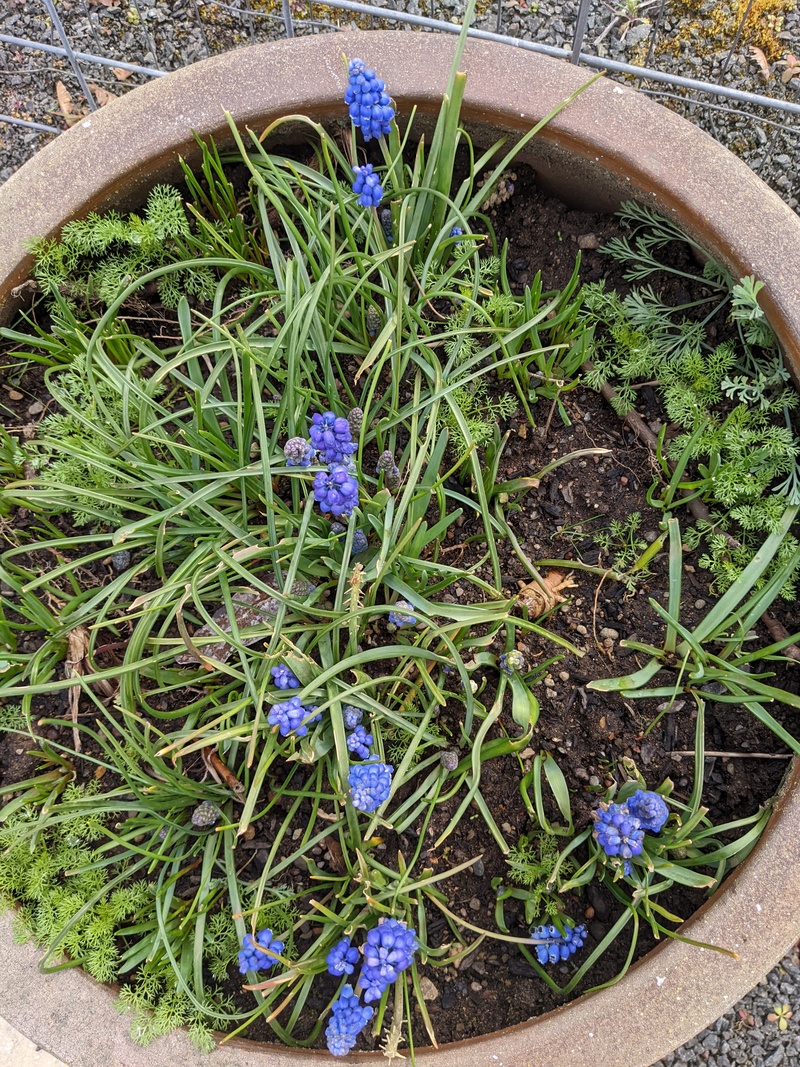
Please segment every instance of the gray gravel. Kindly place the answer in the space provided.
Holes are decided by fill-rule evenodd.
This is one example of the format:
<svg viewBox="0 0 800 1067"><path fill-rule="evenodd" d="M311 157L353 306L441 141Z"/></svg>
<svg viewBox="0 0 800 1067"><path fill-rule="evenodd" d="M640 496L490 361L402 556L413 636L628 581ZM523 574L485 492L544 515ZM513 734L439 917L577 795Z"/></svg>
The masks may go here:
<svg viewBox="0 0 800 1067"><path fill-rule="evenodd" d="M787 53L800 54L800 10L786 10L769 37L773 49L770 80L765 83L745 36L736 44L731 23L719 30L719 13L728 10L715 0L697 5L689 16L689 6L669 0L656 34L659 3L642 1L636 11L640 19L614 18L614 10L625 10L624 0L617 5L595 1L589 15L583 51L603 57L652 67L800 104L800 76L782 85L777 61ZM64 0L57 6L73 49L167 71L234 47L283 36L282 21L247 12L248 0L232 0L229 10L204 0L92 0ZM800 1063L800 959L796 948L748 997L695 1039L653 1067L708 1063L712 1067L787 1067ZM0 43L0 111L19 119L52 126L53 134L0 122L0 183L65 126L55 95L56 81L62 81L77 110L83 104L80 87L67 59ZM707 130L742 158L796 210L800 207L800 119L772 111L719 101L720 111L674 94L657 98ZM571 47L579 0L559 3L555 0L509 0L502 4L499 26L496 5L478 21L481 28L558 47ZM6 0L0 18L0 33L57 45L61 43L38 0ZM390 0L385 6L456 22L464 10L463 0L431 0L424 6L413 0ZM121 80L111 69L85 65L87 80L118 96L144 79L136 74ZM770 1015L783 1003L795 1014L784 1031ZM305 0L292 0L292 10L297 17L308 17ZM352 24L345 12L326 11L342 25ZM327 28L297 25L298 35ZM358 15L353 22L369 29L370 20Z"/></svg>
<svg viewBox="0 0 800 1067"><path fill-rule="evenodd" d="M747 997L688 1044L656 1063L652 1067L676 1067L683 1064L707 1064L711 1067L796 1067L800 1060L800 958L797 945L784 959ZM786 1023L785 1029L780 1029L782 1012Z"/></svg>

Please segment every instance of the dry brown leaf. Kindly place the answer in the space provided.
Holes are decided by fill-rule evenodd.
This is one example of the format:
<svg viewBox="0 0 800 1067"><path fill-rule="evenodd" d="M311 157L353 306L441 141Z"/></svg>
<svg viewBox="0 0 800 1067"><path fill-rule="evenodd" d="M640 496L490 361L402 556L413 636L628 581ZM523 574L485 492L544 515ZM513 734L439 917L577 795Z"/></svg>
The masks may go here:
<svg viewBox="0 0 800 1067"><path fill-rule="evenodd" d="M124 81L131 77L133 72L119 67L112 68L112 72L117 79L117 80Z"/></svg>
<svg viewBox="0 0 800 1067"><path fill-rule="evenodd" d="M116 99L116 95L93 82L88 82L87 84L95 99L100 106L106 105L109 101Z"/></svg>
<svg viewBox="0 0 800 1067"><path fill-rule="evenodd" d="M753 58L757 63L760 69L761 75L764 81L768 82L771 76L771 72L769 64L763 51L756 46L750 46L750 51Z"/></svg>
<svg viewBox="0 0 800 1067"><path fill-rule="evenodd" d="M56 96L59 107L68 126L72 126L82 117L80 113L76 111L70 94L63 82L58 80L55 86Z"/></svg>
<svg viewBox="0 0 800 1067"><path fill-rule="evenodd" d="M68 649L65 661L65 675L69 678L83 676L86 672L86 665L85 661L89 645L89 631L85 626L80 626L68 633ZM73 723L73 743L76 752L81 752L80 734L77 728L79 702L82 688L79 682L68 690L71 716Z"/></svg>
<svg viewBox="0 0 800 1067"><path fill-rule="evenodd" d="M204 763L209 772L218 783L227 785L240 803L244 803L245 787L227 766L212 746L205 746L201 752Z"/></svg>

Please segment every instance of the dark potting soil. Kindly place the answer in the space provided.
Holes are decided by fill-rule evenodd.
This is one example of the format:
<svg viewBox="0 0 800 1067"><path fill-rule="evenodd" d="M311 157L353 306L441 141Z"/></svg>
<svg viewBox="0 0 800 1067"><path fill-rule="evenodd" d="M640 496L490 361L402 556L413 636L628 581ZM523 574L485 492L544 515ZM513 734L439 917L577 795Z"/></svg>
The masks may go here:
<svg viewBox="0 0 800 1067"><path fill-rule="evenodd" d="M687 801L692 790L695 719L692 702L677 700L664 714L657 701L629 701L585 688L590 680L629 673L642 664L640 655L620 645L623 638L659 645L664 628L647 600L667 601L667 554L661 552L635 591L586 571L564 571L574 583L543 624L578 648L580 656L567 651L534 688L542 707L531 744L520 754L484 763L480 790L508 842L536 833L519 791L520 763L526 772L539 748L553 754L567 779L577 833L588 825L599 798L612 783L626 780L622 759L632 758L652 789L672 778L677 799ZM581 387L562 398L571 424L550 416L548 400L537 404L535 429L517 415L501 428L511 431L499 474L503 480L534 476L553 459L583 448L607 449L607 453L573 460L541 479L509 517L513 530L530 560L558 559L607 566L591 535L639 511L643 538L654 540L661 516L645 500L656 470L650 451L597 393ZM495 209L492 220L499 240L509 239L509 274L518 291L541 269L545 289L563 286L572 274L577 250L581 248L581 281L607 280L608 288L628 291L619 266L598 249L620 230L613 217L572 210L539 190L529 169L518 167L513 197ZM439 1043L476 1036L524 1021L561 1003L511 943L487 939L464 959L441 966L422 966L423 991ZM716 824L752 815L774 795L786 768L785 750L745 709L729 704L710 704L706 717L706 748L705 781L703 800ZM441 847L424 850L421 865L438 873L471 860L469 868L439 884L451 911L476 927L494 929L498 881L508 885L508 869L481 816L468 814ZM5 359L0 378L0 397L5 425L11 434L30 436L52 402L35 365L19 376L12 360ZM618 918L621 906L604 888L594 886L563 899L565 913L589 926L588 945L578 957L552 969L553 977L562 985ZM467 571L481 558L485 547L478 513L467 510L448 532L442 560ZM286 810L280 805L253 826L256 835L241 843L243 876L257 878ZM707 575L696 566L699 553L684 552L684 624L691 626L703 617L713 602ZM18 781L34 772L36 761L19 735L0 734L0 784ZM623 965L630 945L627 929L597 964L575 993L611 979ZM683 304L700 294L682 278L664 274L652 279L667 304ZM336 991L338 981L321 974L306 1005L309 1031ZM701 892L676 887L658 899L671 912L687 918L703 899ZM530 579L509 544L498 546L508 595ZM416 847L422 816L402 835L387 834L380 848L391 863L398 850L408 855ZM554 644L530 633L518 643L532 669L554 655ZM637 411L654 430L665 417L653 389L639 390ZM114 577L110 558L75 571L82 587L101 585ZM23 509L3 520L6 540L23 542L36 517ZM68 555L33 550L22 564L43 573L64 562ZM459 804L460 795L437 807L428 837L436 842ZM505 921L512 935L527 935L522 904L511 899L505 903ZM435 947L450 937L442 915L428 905L428 939ZM38 701L37 712L49 718L68 717L66 693ZM774 610L790 633L800 629L799 605L778 600ZM121 659L121 635L108 635L102 667ZM466 603L476 595L473 585L456 583L443 597ZM251 1002L234 970L226 989L245 1009ZM336 869L336 852L320 844L313 859L321 868ZM666 253L677 266L694 266L685 246L672 245ZM245 1035L253 1039L274 1040L270 1027L258 1020ZM41 736L69 743L70 729L47 725ZM415 1044L426 1044L424 1025L416 1008L412 1020ZM460 704L441 709L442 724L457 727ZM472 674L491 703L492 671ZM186 761L185 773L200 780L205 770L199 757ZM307 871L295 866L290 877L295 889L307 885ZM387 636L380 623L367 634L365 641L381 645ZM647 930L640 932L637 958L654 945ZM191 894L199 875L186 875L177 893ZM297 932L299 947L316 932L309 922ZM89 779L95 766L78 761L78 776ZM775 684L797 688L797 680L778 675ZM173 317L158 306L153 316L169 324ZM73 532L63 515L58 521L65 533ZM359 1048L371 1047L371 1038L361 1036ZM91 704L83 699L80 712L91 714ZM555 803L547 815L560 822ZM33 634L21 646L36 648ZM488 567L476 575L492 580ZM775 715L792 726L779 708Z"/></svg>

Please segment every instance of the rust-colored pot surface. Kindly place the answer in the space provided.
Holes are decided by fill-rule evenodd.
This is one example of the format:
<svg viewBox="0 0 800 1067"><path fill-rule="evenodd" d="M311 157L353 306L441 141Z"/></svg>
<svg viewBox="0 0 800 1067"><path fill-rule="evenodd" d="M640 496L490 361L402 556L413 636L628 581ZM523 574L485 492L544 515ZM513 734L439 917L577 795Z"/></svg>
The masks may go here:
<svg viewBox="0 0 800 1067"><path fill-rule="evenodd" d="M178 177L178 156L197 159L192 130L226 144L230 139L224 112L259 132L276 117L299 112L320 119L344 117L345 56L360 56L382 73L397 103L400 123L415 104L421 117L437 114L455 44L454 37L417 33L352 31L257 46L209 59L130 92L61 135L0 188L0 316L8 317L17 301L12 290L26 278L32 261L26 250L30 237L55 235L66 221L103 208L138 206L153 182ZM738 960L669 940L635 966L621 983L520 1026L487 1037L417 1053L418 1064L430 1067L646 1067L717 1018L764 977L800 933L800 793L797 760L758 847L715 896L683 926L682 933L695 940L725 945L740 954ZM543 130L524 154L551 189L573 203L596 209L633 197L669 215L736 276L751 274L766 283L760 297L797 382L800 376L800 219L738 159L688 122L627 88L602 80L592 86ZM319 1055L233 1041L208 1058L193 1050L184 1034L174 1034L143 1050L127 1037L128 1020L111 1010L112 994L75 970L41 977L35 970L37 954L31 947L12 945L9 922L0 925L0 1014L72 1067L151 1067L179 1063L183 1067L294 1067ZM478 143L489 144L501 133L519 135L587 80L584 73L565 63L499 45L469 42L461 66L469 74L462 115ZM348 1057L343 1061L378 1066L385 1058L373 1054Z"/></svg>

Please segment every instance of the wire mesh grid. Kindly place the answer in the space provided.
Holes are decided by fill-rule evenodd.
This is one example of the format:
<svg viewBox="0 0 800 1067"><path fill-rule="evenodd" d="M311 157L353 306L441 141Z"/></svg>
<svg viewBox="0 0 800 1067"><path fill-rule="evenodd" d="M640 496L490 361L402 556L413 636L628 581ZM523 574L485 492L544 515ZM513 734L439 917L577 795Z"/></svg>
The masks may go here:
<svg viewBox="0 0 800 1067"><path fill-rule="evenodd" d="M752 165L795 207L800 191L796 184L800 154L800 62L794 58L800 17L792 21L793 0L729 0L732 6L701 0L548 0L484 0L472 33L513 47L530 49L599 70L635 86L701 125ZM0 19L0 151L0 181L41 145L87 112L140 83L219 52L259 42L350 28L392 28L420 32L458 32L463 0L387 0L389 7L348 0L326 0L325 5L300 0L63 0L8 0Z"/></svg>

